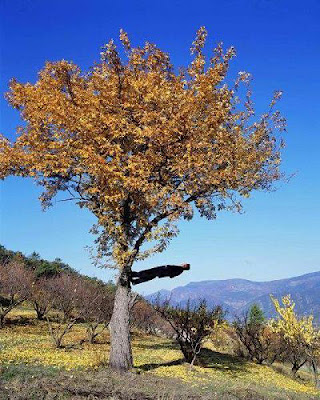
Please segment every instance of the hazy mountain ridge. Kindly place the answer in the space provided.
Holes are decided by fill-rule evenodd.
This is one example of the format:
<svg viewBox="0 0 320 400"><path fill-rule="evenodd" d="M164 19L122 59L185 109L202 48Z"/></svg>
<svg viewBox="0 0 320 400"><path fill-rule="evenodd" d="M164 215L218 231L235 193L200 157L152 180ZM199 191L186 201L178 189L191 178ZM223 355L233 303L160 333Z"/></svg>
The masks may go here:
<svg viewBox="0 0 320 400"><path fill-rule="evenodd" d="M202 298L206 299L209 306L217 305L221 305L227 310L230 317L243 312L249 308L251 304L258 303L263 309L268 317L274 316L274 310L270 298L270 293L279 298L289 293L296 303L296 310L301 315L313 313L316 319L320 321L320 272L314 272L299 276L285 279L261 282L257 282L244 279L211 280L196 282L192 282L184 286L178 287L170 291L165 289L145 297L152 302L159 295L161 299L170 298L172 304L185 304L189 298L191 302L197 302Z"/></svg>

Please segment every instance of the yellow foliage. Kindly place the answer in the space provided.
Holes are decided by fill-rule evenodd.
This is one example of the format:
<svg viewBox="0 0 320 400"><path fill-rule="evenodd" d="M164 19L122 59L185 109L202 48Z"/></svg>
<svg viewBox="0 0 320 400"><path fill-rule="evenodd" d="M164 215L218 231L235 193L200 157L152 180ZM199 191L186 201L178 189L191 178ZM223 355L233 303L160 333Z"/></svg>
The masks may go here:
<svg viewBox="0 0 320 400"><path fill-rule="evenodd" d="M315 343L320 340L320 331L316 329L313 323L313 316L299 318L295 312L295 304L289 295L282 297L282 302L283 306L281 306L278 300L272 296L270 297L279 316L278 320L272 320L270 323L271 328L276 332L282 334L284 338L297 345L302 344L309 346L314 346Z"/></svg>
<svg viewBox="0 0 320 400"><path fill-rule="evenodd" d="M103 47L100 63L94 65L88 73L84 73L74 63L66 61L47 62L35 84L11 81L7 98L10 104L20 111L25 124L18 129L18 137L14 143L0 135L0 179L10 175L31 176L45 189L41 199L44 208L49 206L53 198L60 190L78 202L79 206L88 208L97 218L98 224L94 232L100 233L98 255L110 255L119 267L130 264L139 254L141 245L147 240L155 239L160 243L151 251L162 251L171 237L176 233L171 224L180 217L191 219L193 214L192 203L206 218L214 218L217 211L225 207L240 207L239 201L234 199L235 192L246 197L253 189L270 189L273 182L279 179L280 143L275 136L283 121L273 106L280 93L276 94L269 111L256 121L252 122L253 109L249 89L245 103L240 103L238 92L240 83L247 85L251 77L241 71L234 86L227 85L226 80L230 60L236 55L233 47L225 52L218 45L211 60L206 60L202 51L207 35L205 28L201 28L192 46L193 60L185 71L176 73L167 54L148 42L142 47L132 47L127 34L121 30L120 37L127 58L123 61L113 40ZM162 229L155 229L165 219L169 223Z"/></svg>

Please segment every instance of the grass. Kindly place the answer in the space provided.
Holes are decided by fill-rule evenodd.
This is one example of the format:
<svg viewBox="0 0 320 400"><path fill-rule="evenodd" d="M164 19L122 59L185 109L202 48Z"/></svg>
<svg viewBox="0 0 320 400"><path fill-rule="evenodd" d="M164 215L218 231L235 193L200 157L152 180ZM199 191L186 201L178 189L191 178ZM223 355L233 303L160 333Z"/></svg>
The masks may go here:
<svg viewBox="0 0 320 400"><path fill-rule="evenodd" d="M320 393L313 386L309 374L302 373L300 380L292 380L285 366L270 367L265 365L257 365L215 350L209 341L202 353L202 367L196 366L190 371L188 364L184 363L181 353L175 344L166 339L134 333L133 337L134 371L129 374L121 375L113 373L106 367L109 353L109 339L107 331L100 338L97 344L92 345L81 341L85 336L85 326L79 324L65 337L65 347L58 350L54 348L45 323L36 320L31 310L23 309L12 314L9 323L0 332L0 399L54 399L81 398L132 399L172 399L246 399L257 400L270 399L289 400L320 399Z"/></svg>

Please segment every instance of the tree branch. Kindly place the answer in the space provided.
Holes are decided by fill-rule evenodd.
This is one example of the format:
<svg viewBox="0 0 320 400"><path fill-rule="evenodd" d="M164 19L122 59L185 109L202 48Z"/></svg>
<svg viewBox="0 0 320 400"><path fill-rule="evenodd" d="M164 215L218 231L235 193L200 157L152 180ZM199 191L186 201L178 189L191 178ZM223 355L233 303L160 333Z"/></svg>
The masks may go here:
<svg viewBox="0 0 320 400"><path fill-rule="evenodd" d="M179 210L179 206L169 211L164 212L158 215L151 220L139 238L136 242L134 246L134 251L135 255L138 253L141 246L147 234L151 231L153 227L157 226L158 223L169 216L173 214ZM207 191L202 191L190 196L185 201L187 204L195 200L200 196L206 192Z"/></svg>

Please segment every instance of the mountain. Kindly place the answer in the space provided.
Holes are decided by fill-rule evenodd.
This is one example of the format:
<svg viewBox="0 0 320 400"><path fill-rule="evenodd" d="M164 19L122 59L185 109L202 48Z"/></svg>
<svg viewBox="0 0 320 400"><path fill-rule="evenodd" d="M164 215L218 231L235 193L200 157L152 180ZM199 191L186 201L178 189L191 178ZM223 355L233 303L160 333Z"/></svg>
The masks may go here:
<svg viewBox="0 0 320 400"><path fill-rule="evenodd" d="M179 304L183 306L189 300L193 303L197 302L201 299L206 299L208 306L221 305L228 311L229 318L240 314L247 310L252 304L256 303L260 305L269 318L275 315L272 303L270 299L270 293L279 298L289 293L296 304L296 311L301 315L309 315L311 312L317 320L320 320L320 272L315 272L292 278L263 282L258 282L242 279L210 280L190 283L185 286L178 287L170 291L166 290L162 290L153 294L146 296L147 300L152 302L159 296L160 300L169 298L173 305Z"/></svg>

